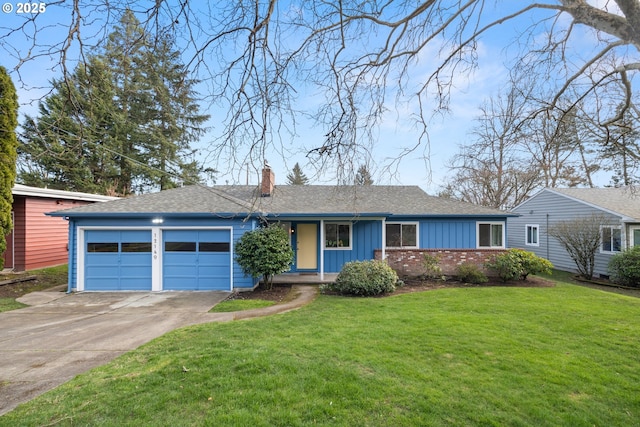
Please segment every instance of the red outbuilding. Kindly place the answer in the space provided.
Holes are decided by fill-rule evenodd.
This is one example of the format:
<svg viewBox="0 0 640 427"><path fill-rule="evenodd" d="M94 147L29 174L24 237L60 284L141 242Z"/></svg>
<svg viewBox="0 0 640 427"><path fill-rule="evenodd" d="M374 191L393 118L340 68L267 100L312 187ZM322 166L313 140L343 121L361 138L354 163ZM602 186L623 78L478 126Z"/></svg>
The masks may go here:
<svg viewBox="0 0 640 427"><path fill-rule="evenodd" d="M101 202L118 199L115 197L34 187L17 184L12 188L13 200L12 216L13 220L13 230L7 237L7 249L2 255L4 262L4 268L16 271L24 271L64 264L68 262L68 223L64 218L47 216L45 213L84 205L97 202Z"/></svg>

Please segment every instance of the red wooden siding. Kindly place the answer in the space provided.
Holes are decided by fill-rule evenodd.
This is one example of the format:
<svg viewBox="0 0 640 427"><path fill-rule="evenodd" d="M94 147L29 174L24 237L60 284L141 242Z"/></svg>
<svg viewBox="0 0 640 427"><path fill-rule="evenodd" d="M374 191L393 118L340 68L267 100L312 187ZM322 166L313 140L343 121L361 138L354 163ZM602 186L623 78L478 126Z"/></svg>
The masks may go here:
<svg viewBox="0 0 640 427"><path fill-rule="evenodd" d="M35 269L68 263L68 222L62 218L45 216L45 213L69 208L87 204L89 202L45 198L14 196L15 227L14 270L19 271Z"/></svg>

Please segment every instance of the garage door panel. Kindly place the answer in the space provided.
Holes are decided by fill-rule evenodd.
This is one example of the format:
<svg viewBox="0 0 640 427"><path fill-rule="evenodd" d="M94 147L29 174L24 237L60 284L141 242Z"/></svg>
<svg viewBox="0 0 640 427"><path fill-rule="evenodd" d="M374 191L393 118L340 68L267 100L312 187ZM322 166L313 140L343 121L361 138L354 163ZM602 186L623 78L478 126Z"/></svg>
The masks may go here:
<svg viewBox="0 0 640 427"><path fill-rule="evenodd" d="M228 276L230 272L228 266L212 266L202 265L198 267L198 272L200 276L211 277Z"/></svg>
<svg viewBox="0 0 640 427"><path fill-rule="evenodd" d="M151 277L141 277L137 278L133 277L127 277L120 280L120 286L121 290L151 290L152 284Z"/></svg>
<svg viewBox="0 0 640 427"><path fill-rule="evenodd" d="M230 230L163 230L164 249L163 258L163 289L168 290L231 290L231 258L230 245L231 237Z"/></svg>
<svg viewBox="0 0 640 427"><path fill-rule="evenodd" d="M176 276L185 277L189 277L193 276L196 272L195 266L181 265L165 265L164 272L165 276L172 277L178 277Z"/></svg>
<svg viewBox="0 0 640 427"><path fill-rule="evenodd" d="M96 291L109 291L114 290L114 283L119 283L112 277L92 277L90 284L90 287L88 283L85 290Z"/></svg>
<svg viewBox="0 0 640 427"><path fill-rule="evenodd" d="M85 240L88 242L120 242L120 232L111 230L86 230L85 233Z"/></svg>
<svg viewBox="0 0 640 427"><path fill-rule="evenodd" d="M85 235L85 290L151 290L152 284L151 269L152 260L151 253L151 232L147 230L86 230Z"/></svg>
<svg viewBox="0 0 640 427"><path fill-rule="evenodd" d="M184 276L186 275L165 275L163 282L163 286L164 290L194 290L192 275Z"/></svg>
<svg viewBox="0 0 640 427"><path fill-rule="evenodd" d="M194 241L197 236L197 231L191 230L163 230L163 237L165 242L183 242Z"/></svg>

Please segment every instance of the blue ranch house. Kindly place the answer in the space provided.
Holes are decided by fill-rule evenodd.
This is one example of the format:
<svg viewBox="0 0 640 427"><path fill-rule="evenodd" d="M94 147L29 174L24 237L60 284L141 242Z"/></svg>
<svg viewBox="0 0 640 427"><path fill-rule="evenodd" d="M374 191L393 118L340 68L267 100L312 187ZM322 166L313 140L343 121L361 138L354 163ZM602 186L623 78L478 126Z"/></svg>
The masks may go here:
<svg viewBox="0 0 640 427"><path fill-rule="evenodd" d="M234 243L246 232L269 222L278 222L289 231L295 255L290 272L316 275L321 281L326 273L339 273L343 264L350 261L385 258L394 251L439 250L466 251L504 249L506 240L506 219L513 214L429 195L416 186L346 186L276 185L273 172L265 167L260 185L188 186L50 213L69 220L69 291L252 290L258 284L254 278L244 276L234 259Z"/></svg>

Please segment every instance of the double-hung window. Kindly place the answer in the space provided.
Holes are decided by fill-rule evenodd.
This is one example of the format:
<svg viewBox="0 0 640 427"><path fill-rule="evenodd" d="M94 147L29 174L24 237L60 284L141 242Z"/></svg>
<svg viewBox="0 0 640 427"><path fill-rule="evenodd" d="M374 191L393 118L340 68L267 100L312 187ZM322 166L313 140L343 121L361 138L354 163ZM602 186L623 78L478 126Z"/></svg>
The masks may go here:
<svg viewBox="0 0 640 427"><path fill-rule="evenodd" d="M325 223L325 249L351 249L351 242L352 238L351 233L351 223Z"/></svg>
<svg viewBox="0 0 640 427"><path fill-rule="evenodd" d="M477 225L477 243L479 248L504 248L504 222L486 222L488 223L479 222Z"/></svg>
<svg viewBox="0 0 640 427"><path fill-rule="evenodd" d="M526 245L533 246L539 246L539 225L535 224L529 224L527 225L526 226Z"/></svg>
<svg viewBox="0 0 640 427"><path fill-rule="evenodd" d="M612 226L604 226L601 228L602 238L602 244L601 248L602 252L621 252L621 231L620 227Z"/></svg>
<svg viewBox="0 0 640 427"><path fill-rule="evenodd" d="M386 247L399 248L418 248L418 223L386 223L385 228L385 236L386 234L385 243Z"/></svg>

